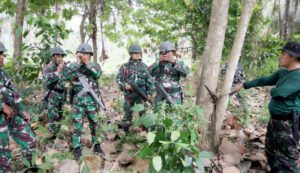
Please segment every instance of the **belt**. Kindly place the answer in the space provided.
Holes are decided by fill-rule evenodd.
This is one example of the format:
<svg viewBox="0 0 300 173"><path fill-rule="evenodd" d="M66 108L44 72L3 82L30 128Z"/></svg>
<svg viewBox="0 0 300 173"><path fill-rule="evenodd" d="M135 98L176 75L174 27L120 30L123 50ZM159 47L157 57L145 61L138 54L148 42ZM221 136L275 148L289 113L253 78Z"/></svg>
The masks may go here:
<svg viewBox="0 0 300 173"><path fill-rule="evenodd" d="M281 114L277 114L271 113L271 115L272 119L277 120L281 120L285 121L289 120L293 120L293 113Z"/></svg>

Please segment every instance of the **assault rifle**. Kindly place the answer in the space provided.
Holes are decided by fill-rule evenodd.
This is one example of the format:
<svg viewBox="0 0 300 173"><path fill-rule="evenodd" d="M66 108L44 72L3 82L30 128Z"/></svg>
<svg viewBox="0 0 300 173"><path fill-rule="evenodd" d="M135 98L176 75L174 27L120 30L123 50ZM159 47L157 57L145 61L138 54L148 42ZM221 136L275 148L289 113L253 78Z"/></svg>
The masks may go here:
<svg viewBox="0 0 300 173"><path fill-rule="evenodd" d="M13 125L15 121L16 116L18 116L25 120L26 122L27 120L27 119L25 115L23 113L22 109L19 105L15 103L13 98L9 97L6 97L8 96L4 94L0 94L0 101L3 103L7 104L9 106L13 109L14 113L13 117L9 120L9 125L13 126Z"/></svg>
<svg viewBox="0 0 300 173"><path fill-rule="evenodd" d="M151 81L154 85L157 92L164 98L173 106L175 105L175 104L171 97L170 96L159 82L154 79L149 73L147 69L145 69L146 73L150 78Z"/></svg>
<svg viewBox="0 0 300 173"><path fill-rule="evenodd" d="M89 93L96 102L105 113L106 113L106 107L101 97L101 94L100 97L101 98L100 100L98 96L88 83L84 75L78 72L77 71L77 76L79 80L79 82L72 82L74 86L75 85L81 85L83 88L77 95L80 97L84 95L85 93Z"/></svg>
<svg viewBox="0 0 300 173"><path fill-rule="evenodd" d="M133 92L140 96L143 100L148 101L152 106L153 104L153 103L151 99L149 99L147 95L133 82L128 82L128 83L131 87Z"/></svg>

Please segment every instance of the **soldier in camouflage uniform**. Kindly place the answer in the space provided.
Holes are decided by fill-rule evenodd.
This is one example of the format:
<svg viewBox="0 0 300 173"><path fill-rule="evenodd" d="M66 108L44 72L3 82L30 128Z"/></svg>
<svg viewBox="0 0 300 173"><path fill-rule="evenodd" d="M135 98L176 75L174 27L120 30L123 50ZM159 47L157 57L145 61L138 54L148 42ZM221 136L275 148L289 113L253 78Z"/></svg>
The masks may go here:
<svg viewBox="0 0 300 173"><path fill-rule="evenodd" d="M47 87L47 92L45 97L44 100L48 102L48 115L49 121L50 123L48 128L53 138L55 138L60 129L60 122L62 118L63 114L63 110L62 110L64 103L66 99L66 90L64 85L63 72L63 58L65 55L64 51L59 47L52 48L50 54L51 58L51 62L44 68L45 81L46 89Z"/></svg>
<svg viewBox="0 0 300 173"><path fill-rule="evenodd" d="M285 67L268 76L258 78L238 85L234 88L234 92L239 92L242 88L247 89L259 86L270 86L274 85L277 86L270 90L271 99L268 107L271 117L268 124L265 144L266 146L266 154L272 173L299 173L300 171L298 166L299 154L298 148L299 140L299 133L300 97L300 43L294 42L288 42L284 47L280 56L279 57L279 63L281 67Z"/></svg>
<svg viewBox="0 0 300 173"><path fill-rule="evenodd" d="M190 72L189 67L184 64L183 62L176 59L173 57L177 55L176 54L174 45L170 42L168 42L168 41L161 44L159 49L160 53L160 57L158 62L156 62L149 67L150 74L154 77L156 81L159 81L166 91L171 97L175 104L182 104L183 102L183 92L181 86L180 78L182 77L186 77ZM160 107L163 101L165 101L164 97L159 94L156 96L155 103L155 110L161 109L160 108Z"/></svg>
<svg viewBox="0 0 300 173"><path fill-rule="evenodd" d="M132 91L132 87L128 84L131 82L138 86L148 97L150 99L151 94L152 96L152 91L153 85L150 81L150 76L147 75L145 70L148 70L147 66L143 63L141 59L142 55L142 51L140 46L136 44L131 44L129 48L129 51L130 57L129 61L121 66L116 77L116 81L120 88L124 93L124 98L125 102L123 108L125 113L123 119L123 123L122 123L124 131L127 133L131 124L132 118L132 113L131 109L135 104L144 102L143 98L142 98L137 94ZM142 113L142 111L140 115L144 114Z"/></svg>
<svg viewBox="0 0 300 173"><path fill-rule="evenodd" d="M245 79L245 75L243 65L240 63L238 63L237 69L236 69L232 85L232 87L236 87L235 86L242 83ZM240 104L244 103L243 102L243 101L242 97L240 93L237 93L236 96L237 99ZM228 63L226 62L222 70L221 71L222 75L225 75L226 73Z"/></svg>
<svg viewBox="0 0 300 173"><path fill-rule="evenodd" d="M81 96L76 95L84 88L80 85L74 84L79 82L78 77L79 72L85 76L88 83L95 92L100 95L98 80L102 73L100 65L96 63L90 62L90 59L93 54L93 50L89 44L84 43L79 45L76 54L77 62L71 64L69 69L67 70L65 75L67 80L72 80L72 89L74 92L74 96L72 100L73 112L73 123L74 125L73 130L73 134L72 136L73 142L72 146L74 150L75 159L78 160L81 155L81 137L83 128L84 118L87 117L89 122L92 137L92 141L95 145L94 146L94 152L103 154L100 145L99 136L100 120L97 114L98 110L98 105L89 93L86 93Z"/></svg>
<svg viewBox="0 0 300 173"><path fill-rule="evenodd" d="M16 115L14 122L10 125L9 121L14 115L14 110L4 102L1 99L0 104L0 163L0 173L6 173L13 172L9 166L10 160L11 162L12 157L11 153L9 149L9 133L15 141L21 146L23 156L31 162L32 155L35 151L36 145L36 139L34 134L31 130L28 124L30 120L30 115L26 112L23 104L20 95L15 88L14 84L8 73L1 68L3 66L4 58L3 54L6 50L3 44L0 41L0 89L1 97L4 95L9 98L13 99L14 103L18 105L22 109L23 113L27 119L27 122L23 119Z"/></svg>
<svg viewBox="0 0 300 173"><path fill-rule="evenodd" d="M234 87L239 84L242 83L245 79L245 75L243 65L240 63L238 63L237 69L236 69L233 81L232 87ZM226 62L222 70L221 69L222 75L225 75L227 68L228 63Z"/></svg>

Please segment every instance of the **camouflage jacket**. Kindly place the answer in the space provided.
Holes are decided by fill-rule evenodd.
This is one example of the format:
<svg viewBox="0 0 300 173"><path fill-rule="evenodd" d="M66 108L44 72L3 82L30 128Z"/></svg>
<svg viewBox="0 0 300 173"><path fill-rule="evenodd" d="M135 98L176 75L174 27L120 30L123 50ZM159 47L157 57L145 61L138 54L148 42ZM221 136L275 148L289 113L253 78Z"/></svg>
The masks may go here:
<svg viewBox="0 0 300 173"><path fill-rule="evenodd" d="M79 80L77 76L78 72L84 75L85 76L88 83L95 92L96 94L100 94L99 87L98 79L99 79L102 73L102 71L100 65L96 63L90 62L88 66L87 66L83 64L79 64L76 62L70 65L69 69L64 72L64 77L65 75L66 80L74 82L79 82ZM73 104L80 105L98 105L89 93L85 93L83 96L79 97L77 94L81 91L83 87L80 85L74 85L72 82L72 90L74 90L75 94L73 100Z"/></svg>
<svg viewBox="0 0 300 173"><path fill-rule="evenodd" d="M129 96L131 94L129 91L125 90L125 86L128 82L132 82L136 84L144 93L148 95L152 95L153 85L151 82L150 76L148 76L145 70L148 70L147 66L140 60L141 61L134 61L130 59L129 61L121 66L116 77L116 82L119 86L122 91L124 92L125 96Z"/></svg>
<svg viewBox="0 0 300 173"><path fill-rule="evenodd" d="M182 97L182 92L180 80L181 77L186 77L190 72L190 70L188 66L187 66L181 61L175 60L175 64L169 63L159 63L158 61L153 64L149 67L150 74L154 77L156 81L160 82L162 85L171 96L173 100L177 103L181 103L181 101L177 101Z"/></svg>
<svg viewBox="0 0 300 173"><path fill-rule="evenodd" d="M6 95L6 97L12 98L14 100L15 104L17 104L21 107L22 111L25 111L25 108L23 104L22 99L20 95L16 89L14 84L11 78L8 73L4 70L0 68L0 93ZM0 101L0 111L2 108L4 103Z"/></svg>
<svg viewBox="0 0 300 173"><path fill-rule="evenodd" d="M238 65L234 75L233 83L232 85L233 87L237 85L238 84L243 83L241 82L245 80L245 78L244 69L242 64L240 63L238 63ZM222 70L221 71L223 75L225 75L227 68L228 63L225 63L225 64Z"/></svg>
<svg viewBox="0 0 300 173"><path fill-rule="evenodd" d="M49 98L53 98L55 96L62 99L64 98L64 93L62 93L63 90L65 90L63 72L61 73L58 72L57 69L58 66L55 63L51 62L44 68L44 73L45 85L48 90L51 90L51 92L49 96ZM59 90L60 92L58 92Z"/></svg>

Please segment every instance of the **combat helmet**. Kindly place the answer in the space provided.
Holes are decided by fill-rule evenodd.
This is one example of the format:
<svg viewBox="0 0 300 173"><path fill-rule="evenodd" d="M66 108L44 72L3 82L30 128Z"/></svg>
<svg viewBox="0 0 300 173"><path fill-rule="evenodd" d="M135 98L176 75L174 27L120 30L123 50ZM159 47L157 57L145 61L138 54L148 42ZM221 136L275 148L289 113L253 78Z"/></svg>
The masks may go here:
<svg viewBox="0 0 300 173"><path fill-rule="evenodd" d="M4 52L7 51L3 43L1 41L0 43L0 52Z"/></svg>
<svg viewBox="0 0 300 173"><path fill-rule="evenodd" d="M175 49L174 44L168 41L164 42L160 45L159 51L160 53L164 52L175 51Z"/></svg>
<svg viewBox="0 0 300 173"><path fill-rule="evenodd" d="M77 49L76 53L90 53L91 55L92 56L93 56L93 52L92 48L89 44L85 43L82 43L82 45L81 43Z"/></svg>
<svg viewBox="0 0 300 173"><path fill-rule="evenodd" d="M50 56L58 55L62 55L65 56L66 55L62 48L58 47L53 47L55 48L52 48L50 52Z"/></svg>
<svg viewBox="0 0 300 173"><path fill-rule="evenodd" d="M131 44L128 51L130 53L128 54L135 53L142 53L141 47L137 44Z"/></svg>

